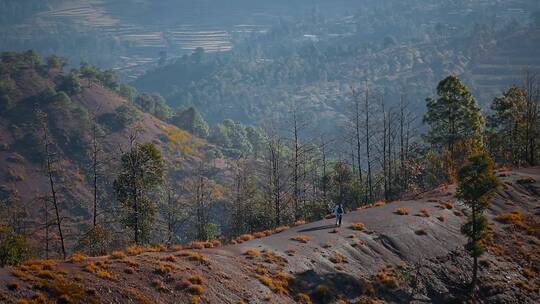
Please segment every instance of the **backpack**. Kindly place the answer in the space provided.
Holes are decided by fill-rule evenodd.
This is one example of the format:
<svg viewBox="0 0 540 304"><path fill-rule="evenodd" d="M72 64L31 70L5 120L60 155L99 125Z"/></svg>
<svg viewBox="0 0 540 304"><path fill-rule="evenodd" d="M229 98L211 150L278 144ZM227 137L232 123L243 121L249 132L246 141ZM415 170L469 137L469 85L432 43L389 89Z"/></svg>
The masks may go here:
<svg viewBox="0 0 540 304"><path fill-rule="evenodd" d="M337 213L339 214L343 214L343 210L341 205L338 205Z"/></svg>

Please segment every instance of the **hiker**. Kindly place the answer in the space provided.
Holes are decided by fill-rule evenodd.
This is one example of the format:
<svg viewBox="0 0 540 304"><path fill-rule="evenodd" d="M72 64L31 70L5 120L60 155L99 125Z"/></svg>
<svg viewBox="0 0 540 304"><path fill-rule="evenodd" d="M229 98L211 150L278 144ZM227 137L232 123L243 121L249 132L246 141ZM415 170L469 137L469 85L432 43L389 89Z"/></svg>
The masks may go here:
<svg viewBox="0 0 540 304"><path fill-rule="evenodd" d="M334 211L336 218L336 226L339 227L340 227L342 222L343 208L341 203L337 203L337 204Z"/></svg>

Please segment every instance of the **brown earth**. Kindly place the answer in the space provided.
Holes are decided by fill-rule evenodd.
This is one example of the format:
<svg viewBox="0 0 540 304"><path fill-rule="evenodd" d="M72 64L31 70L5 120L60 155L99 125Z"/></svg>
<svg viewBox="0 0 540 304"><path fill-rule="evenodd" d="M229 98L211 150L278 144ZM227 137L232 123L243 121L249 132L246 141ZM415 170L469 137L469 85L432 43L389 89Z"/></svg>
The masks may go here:
<svg viewBox="0 0 540 304"><path fill-rule="evenodd" d="M138 248L134 247L102 257L73 256L71 262L35 261L0 270L0 297L6 303L14 303L21 299L89 303L310 303L462 303L470 276L471 260L462 249L465 240L459 231L468 209L454 198L455 186L442 187L411 200L398 201L345 214L343 227L336 229L332 219L296 226L266 237L255 238L251 235L244 235L237 240L242 243L214 248L194 249L208 244L194 244L191 249L155 247ZM539 201L540 195L540 167L509 171L501 170L497 172L503 184L487 213L490 223L486 254L480 260L480 285L478 293L478 303L535 303L539 302L540 240ZM402 208L403 216L397 213L397 208Z"/></svg>

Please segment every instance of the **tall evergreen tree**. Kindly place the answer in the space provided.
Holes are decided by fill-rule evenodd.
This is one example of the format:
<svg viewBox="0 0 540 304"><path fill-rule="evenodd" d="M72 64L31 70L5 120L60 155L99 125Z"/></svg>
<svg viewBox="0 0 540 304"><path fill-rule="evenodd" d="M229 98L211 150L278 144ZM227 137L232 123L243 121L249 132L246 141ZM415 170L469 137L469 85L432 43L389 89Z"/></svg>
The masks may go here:
<svg viewBox="0 0 540 304"><path fill-rule="evenodd" d="M478 259L483 253L485 249L483 241L486 237L487 221L483 213L488 207L493 196L494 196L498 186L498 181L493 172L493 162L487 153L483 152L470 157L458 173L459 181L457 192L458 196L472 211L467 221L462 227L462 233L467 236L468 240L465 246L465 248L473 258L473 265L471 287L472 294L477 283Z"/></svg>
<svg viewBox="0 0 540 304"><path fill-rule="evenodd" d="M481 133L484 122L479 106L469 90L456 76L451 75L440 82L437 87L438 99L426 98L427 112L424 117L424 122L430 125L430 129L427 135L427 140L436 147L441 149L445 149L450 153L451 159L455 161L457 158L458 144L470 140L481 143Z"/></svg>
<svg viewBox="0 0 540 304"><path fill-rule="evenodd" d="M149 235L151 226L155 212L155 203L153 199L153 195L164 182L164 166L160 151L151 143L140 144L134 143L134 139L132 139L132 144L129 151L123 154L121 160L121 170L113 185L118 200L124 208L124 222L127 227L133 230L134 243L139 244L148 242Z"/></svg>

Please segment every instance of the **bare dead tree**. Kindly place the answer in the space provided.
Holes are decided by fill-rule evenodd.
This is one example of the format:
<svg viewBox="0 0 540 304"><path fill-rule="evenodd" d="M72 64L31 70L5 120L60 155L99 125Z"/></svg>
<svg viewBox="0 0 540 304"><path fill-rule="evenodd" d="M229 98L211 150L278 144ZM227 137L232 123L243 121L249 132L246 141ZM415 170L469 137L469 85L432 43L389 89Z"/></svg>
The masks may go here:
<svg viewBox="0 0 540 304"><path fill-rule="evenodd" d="M351 91L353 107L353 113L354 115L352 120L354 127L354 136L356 143L356 157L358 173L358 179L361 186L363 184L362 167L362 162L361 164L362 158L362 143L361 136L362 138L361 127L362 129L361 122L361 102L359 94L357 90L351 85Z"/></svg>
<svg viewBox="0 0 540 304"><path fill-rule="evenodd" d="M364 125L365 129L365 141L367 164L367 182L369 197L366 194L366 199L367 203L373 203L373 191L371 165L371 152L370 139L371 135L370 128L370 115L369 100L370 102L369 87L366 80L365 87L364 109L365 123Z"/></svg>
<svg viewBox="0 0 540 304"><path fill-rule="evenodd" d="M49 133L48 124L48 118L47 114L37 108L36 114L42 133L42 142L44 150L45 163L46 171L48 178L49 182L51 199L53 204L54 209L56 218L56 225L57 227L61 245L62 255L65 260L66 256L66 252L62 227L59 203L55 180L56 169L55 168L55 155L52 149L52 140Z"/></svg>

